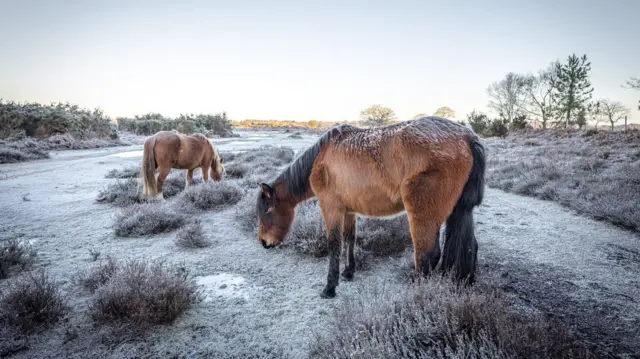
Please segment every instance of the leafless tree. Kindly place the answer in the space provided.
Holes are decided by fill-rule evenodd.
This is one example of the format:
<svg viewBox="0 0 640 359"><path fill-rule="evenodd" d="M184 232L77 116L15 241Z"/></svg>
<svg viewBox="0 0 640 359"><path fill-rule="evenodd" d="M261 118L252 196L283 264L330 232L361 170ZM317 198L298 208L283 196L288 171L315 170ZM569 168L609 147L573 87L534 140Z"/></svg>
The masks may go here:
<svg viewBox="0 0 640 359"><path fill-rule="evenodd" d="M603 116L608 120L611 126L611 130L614 130L615 123L616 123L625 116L629 114L629 109L624 106L621 102L604 99L600 101L600 111L602 111Z"/></svg>
<svg viewBox="0 0 640 359"><path fill-rule="evenodd" d="M523 105L525 100L522 77L520 75L510 72L501 81L492 83L487 89L487 93L490 98L488 105L488 107L496 111L500 117L505 119L509 123L511 123L513 119L522 113Z"/></svg>
<svg viewBox="0 0 640 359"><path fill-rule="evenodd" d="M552 120L554 108L553 106L552 95L556 79L555 66L557 65L553 62L547 69L539 71L536 75L526 75L521 77L522 85L524 93L524 99L521 110L541 120L543 129L546 129L549 121Z"/></svg>

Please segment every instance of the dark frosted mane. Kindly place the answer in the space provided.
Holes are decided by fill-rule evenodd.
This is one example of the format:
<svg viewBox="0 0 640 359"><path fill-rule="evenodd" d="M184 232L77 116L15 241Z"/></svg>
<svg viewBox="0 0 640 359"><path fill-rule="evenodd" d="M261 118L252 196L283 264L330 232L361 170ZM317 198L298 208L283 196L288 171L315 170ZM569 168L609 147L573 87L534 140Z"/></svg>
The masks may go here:
<svg viewBox="0 0 640 359"><path fill-rule="evenodd" d="M312 145L294 160L273 182L274 185L281 181L285 183L289 195L296 197L304 195L308 191L310 184L309 178L316 158L324 146L332 139L340 135L346 129L353 126L344 124L332 128L326 131L317 142Z"/></svg>

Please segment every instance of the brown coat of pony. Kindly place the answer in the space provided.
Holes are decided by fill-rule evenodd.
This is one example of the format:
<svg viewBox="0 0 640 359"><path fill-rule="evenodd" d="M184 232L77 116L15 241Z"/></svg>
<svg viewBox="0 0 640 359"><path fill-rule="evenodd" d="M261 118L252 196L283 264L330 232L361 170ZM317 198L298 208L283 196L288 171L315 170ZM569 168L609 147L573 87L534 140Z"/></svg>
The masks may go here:
<svg viewBox="0 0 640 359"><path fill-rule="evenodd" d="M165 180L172 168L187 170L186 181L187 185L191 185L194 169L201 168L203 182L207 183L209 176L209 170L211 170L211 178L219 182L224 171L223 161L217 150L204 135L197 133L189 136L172 131L161 131L146 139L144 145L141 173L144 186L144 196L163 198L162 187ZM158 174L156 179L156 170Z"/></svg>
<svg viewBox="0 0 640 359"><path fill-rule="evenodd" d="M444 271L454 268L458 278L473 282L476 265L477 243L474 233L472 210L482 202L484 192L485 152L479 138L470 128L446 119L431 116L378 128L366 129L343 125L330 129L275 179L269 183L261 183L256 208L259 219L258 238L265 248L277 246L287 234L295 217L295 209L300 202L313 198L318 199L326 226L330 260L327 281L322 297L329 298L334 296L338 281L341 241L345 239L347 246L347 264L341 276L346 280L352 280L355 269L354 248L357 214L375 217L391 216L407 211L414 250L414 265L417 272L428 274L439 262L441 255L439 240L440 227L446 220L446 231L442 267Z"/></svg>

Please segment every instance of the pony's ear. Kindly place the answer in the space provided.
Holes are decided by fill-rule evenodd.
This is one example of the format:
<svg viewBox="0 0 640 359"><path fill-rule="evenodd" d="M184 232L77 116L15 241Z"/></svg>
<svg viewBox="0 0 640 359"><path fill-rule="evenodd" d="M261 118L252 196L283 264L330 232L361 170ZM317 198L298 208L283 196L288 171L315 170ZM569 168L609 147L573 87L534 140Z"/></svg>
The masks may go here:
<svg viewBox="0 0 640 359"><path fill-rule="evenodd" d="M259 183L259 186L267 199L270 200L272 199L273 189L268 184L264 183Z"/></svg>

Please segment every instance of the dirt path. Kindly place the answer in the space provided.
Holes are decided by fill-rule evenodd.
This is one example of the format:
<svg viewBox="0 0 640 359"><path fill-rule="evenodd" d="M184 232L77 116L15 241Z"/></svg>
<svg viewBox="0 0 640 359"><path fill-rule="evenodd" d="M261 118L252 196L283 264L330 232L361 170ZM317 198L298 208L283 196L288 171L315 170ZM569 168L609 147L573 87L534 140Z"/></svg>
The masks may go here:
<svg viewBox="0 0 640 359"><path fill-rule="evenodd" d="M39 253L37 266L47 268L63 283L62 287L74 308L69 321L28 344L29 349L15 355L21 358L96 357L213 357L238 358L281 357L304 358L313 327L325 325L327 315L338 302L318 298L326 277L327 260L299 256L289 249L264 250L252 236L239 230L233 209L202 214L204 228L214 242L212 247L194 251L179 251L173 243L174 233L146 238L126 239L116 238L111 227L115 208L93 203L99 189L110 181L103 177L106 172L126 164L138 164L140 145L132 147L58 153L48 160L0 166L0 238L19 237L30 240ZM640 238L636 234L576 215L558 205L489 189L483 206L477 212L480 272L477 279L497 281L504 290L518 298L525 307L559 317L603 356L636 357L640 354L640 343L637 339L640 326ZM102 256L160 258L186 265L207 290L207 300L169 327L159 329L143 341L132 341L113 346L100 328L93 328L85 313L88 294L71 282L75 273L92 264L89 249L102 252ZM357 273L353 283L340 283L337 296L354 295L359 286L384 285L390 290L398 289L401 259L383 259L374 263L369 271ZM301 149L316 139L307 135L301 140L288 139L287 134L251 134L249 138L220 141L222 150L240 150L267 143L286 144Z"/></svg>

